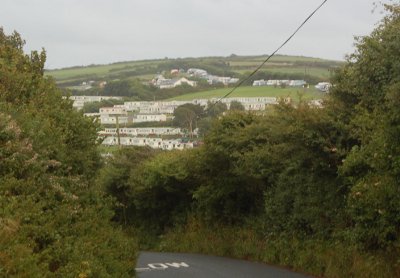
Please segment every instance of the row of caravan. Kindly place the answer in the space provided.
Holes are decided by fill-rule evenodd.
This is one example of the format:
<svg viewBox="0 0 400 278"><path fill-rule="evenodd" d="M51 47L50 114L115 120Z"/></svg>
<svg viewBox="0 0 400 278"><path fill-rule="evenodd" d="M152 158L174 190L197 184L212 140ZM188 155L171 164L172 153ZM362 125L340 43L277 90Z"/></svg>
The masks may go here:
<svg viewBox="0 0 400 278"><path fill-rule="evenodd" d="M115 136L109 136L103 140L102 144L108 146L115 146L119 145L124 146L148 146L155 149L172 150L176 149L179 150L193 148L193 143L189 142L185 143L178 139L164 140L160 138L138 137L121 137L119 138Z"/></svg>

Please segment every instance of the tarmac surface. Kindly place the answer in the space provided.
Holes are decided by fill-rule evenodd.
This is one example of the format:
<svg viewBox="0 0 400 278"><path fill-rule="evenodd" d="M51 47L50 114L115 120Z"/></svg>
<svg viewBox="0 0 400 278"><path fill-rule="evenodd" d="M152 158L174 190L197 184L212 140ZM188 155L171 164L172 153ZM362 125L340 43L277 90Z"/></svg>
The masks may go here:
<svg viewBox="0 0 400 278"><path fill-rule="evenodd" d="M138 278L156 278L160 277L171 278L181 278L185 277L194 278L251 278L255 277L270 278L310 278L311 276L292 272L283 268L271 266L265 264L220 257L195 254L174 253L140 252L136 268Z"/></svg>

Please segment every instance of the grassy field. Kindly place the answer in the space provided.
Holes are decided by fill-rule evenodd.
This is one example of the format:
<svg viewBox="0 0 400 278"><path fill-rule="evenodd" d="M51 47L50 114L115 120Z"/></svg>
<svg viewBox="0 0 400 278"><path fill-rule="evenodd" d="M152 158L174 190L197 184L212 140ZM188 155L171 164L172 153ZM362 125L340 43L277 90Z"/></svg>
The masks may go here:
<svg viewBox="0 0 400 278"><path fill-rule="evenodd" d="M300 88L278 88L266 86L254 87L248 86L246 87L240 87L232 93L229 97L280 97L284 98L287 97L291 97L294 101L298 101L301 95L304 100L316 99L320 99L326 95L320 92L313 88L306 89ZM219 89L188 94L182 95L169 100L182 100L203 99L216 98L221 97L228 93L232 88L225 88L223 89Z"/></svg>
<svg viewBox="0 0 400 278"><path fill-rule="evenodd" d="M67 80L76 78L82 76L105 76L111 73L122 72L130 70L134 70L136 68L143 66L150 65L154 65L160 62L159 60L149 60L147 61L140 61L124 62L112 64L104 65L94 65L82 67L77 67L61 69L53 70L46 71L46 74L54 77L57 81L62 80Z"/></svg>
<svg viewBox="0 0 400 278"><path fill-rule="evenodd" d="M329 79L333 68L341 65L341 62L335 61L330 61L317 58L296 56L289 56L279 55L271 58L271 60L260 70L269 73L293 74L318 77L322 80ZM228 62L232 71L242 74L245 74L255 69L261 62L267 58L267 56L260 56L260 57L244 59L227 59Z"/></svg>

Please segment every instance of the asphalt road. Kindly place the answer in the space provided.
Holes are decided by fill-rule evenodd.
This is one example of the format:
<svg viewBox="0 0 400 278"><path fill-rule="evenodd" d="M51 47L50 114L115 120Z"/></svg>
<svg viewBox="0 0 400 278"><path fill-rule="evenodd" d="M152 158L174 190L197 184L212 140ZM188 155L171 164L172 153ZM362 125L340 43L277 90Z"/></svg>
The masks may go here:
<svg viewBox="0 0 400 278"><path fill-rule="evenodd" d="M171 278L180 278L184 277L195 278L250 278L254 277L271 278L301 278L312 277L302 274L294 273L282 268L275 267L264 264L213 256L200 255L196 254L172 253L141 252L139 256L136 270L138 278L156 278L160 277Z"/></svg>

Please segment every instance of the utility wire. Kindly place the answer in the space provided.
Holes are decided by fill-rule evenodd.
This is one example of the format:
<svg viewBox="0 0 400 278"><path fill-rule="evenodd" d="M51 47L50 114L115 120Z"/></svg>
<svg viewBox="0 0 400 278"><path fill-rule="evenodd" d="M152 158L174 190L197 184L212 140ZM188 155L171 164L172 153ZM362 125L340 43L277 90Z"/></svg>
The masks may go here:
<svg viewBox="0 0 400 278"><path fill-rule="evenodd" d="M324 0L296 29L280 46L261 63L258 67L245 78L242 80L226 94L220 98L209 107L206 109L209 110L213 107L223 99L228 97L230 95L238 88L244 83L247 81L263 67L271 58L289 42L299 31L314 15L320 9L325 5L328 0ZM200 114L206 114L206 111L204 111L204 112ZM179 128L175 128L171 130L174 130ZM166 133L168 132L161 134L162 135Z"/></svg>
<svg viewBox="0 0 400 278"><path fill-rule="evenodd" d="M328 0L324 0L311 14L307 17L295 31L285 40L283 44L282 44L271 54L252 72L245 78L242 80L226 94L217 100L209 109L211 108L223 99L229 96L230 95L238 88L244 83L247 81L265 65L272 57L290 41L298 32L314 15Z"/></svg>

